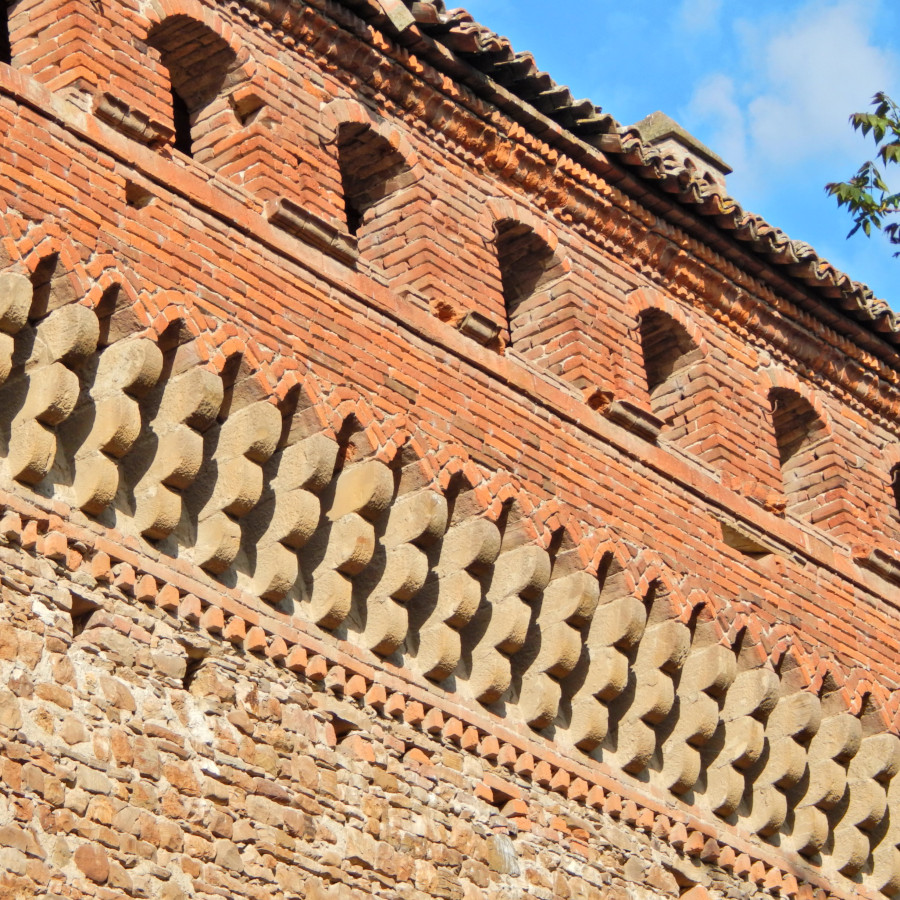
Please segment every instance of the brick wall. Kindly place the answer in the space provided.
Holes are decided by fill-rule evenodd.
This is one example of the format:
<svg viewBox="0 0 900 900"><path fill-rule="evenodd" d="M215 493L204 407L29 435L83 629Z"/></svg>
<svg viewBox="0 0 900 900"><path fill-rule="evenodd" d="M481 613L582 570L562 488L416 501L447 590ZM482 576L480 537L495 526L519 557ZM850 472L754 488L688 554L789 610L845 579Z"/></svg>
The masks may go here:
<svg viewBox="0 0 900 900"><path fill-rule="evenodd" d="M897 353L813 293L657 194L642 198L622 166L565 155L554 132L521 125L532 113L494 106L467 83L463 61L403 47L379 12L350 5L213 7L187 1L62 10L52 34L34 29L45 13L23 3L9 8L12 66L0 66L0 240L0 507L3 577L0 736L3 743L5 889L12 895L141 896L560 896L894 895L900 886L894 796L899 789L897 563Z"/></svg>

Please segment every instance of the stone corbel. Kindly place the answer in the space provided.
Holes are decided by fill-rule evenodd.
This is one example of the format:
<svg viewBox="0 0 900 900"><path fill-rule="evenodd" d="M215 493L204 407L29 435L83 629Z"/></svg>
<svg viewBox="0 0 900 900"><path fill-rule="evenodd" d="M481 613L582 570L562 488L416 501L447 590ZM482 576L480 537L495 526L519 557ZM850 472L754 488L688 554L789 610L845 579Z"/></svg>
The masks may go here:
<svg viewBox="0 0 900 900"><path fill-rule="evenodd" d="M604 410L604 414L607 418L631 432L649 441L654 442L658 439L664 424L660 419L647 410L627 399L615 400Z"/></svg>
<svg viewBox="0 0 900 900"><path fill-rule="evenodd" d="M95 95L93 109L97 117L127 137L149 146L161 146L168 142L173 134L172 130L141 112L133 109L126 103L107 92Z"/></svg>
<svg viewBox="0 0 900 900"><path fill-rule="evenodd" d="M347 265L355 265L359 255L355 237L340 230L330 223L286 198L278 198L267 203L265 210L266 219L275 226L308 242Z"/></svg>
<svg viewBox="0 0 900 900"><path fill-rule="evenodd" d="M900 585L900 560L882 549L855 548L853 556L854 561L858 566L868 569L888 581Z"/></svg>

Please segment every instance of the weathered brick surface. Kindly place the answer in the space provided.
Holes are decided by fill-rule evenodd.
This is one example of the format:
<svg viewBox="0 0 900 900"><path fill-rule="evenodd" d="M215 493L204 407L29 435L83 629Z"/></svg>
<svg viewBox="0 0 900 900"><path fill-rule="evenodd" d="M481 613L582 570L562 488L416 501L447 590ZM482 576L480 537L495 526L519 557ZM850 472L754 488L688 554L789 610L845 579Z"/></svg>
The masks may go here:
<svg viewBox="0 0 900 900"><path fill-rule="evenodd" d="M4 603L0 609L0 866L9 896L593 897L895 894L900 886L898 808L897 494L890 481L900 461L897 352L807 289L593 150L574 150L518 103L493 102L425 38L397 37L373 4L207 6L197 1L52 5L43 1L10 8L12 67L0 66L0 264L0 549ZM173 113L173 86L191 117L189 133Z"/></svg>

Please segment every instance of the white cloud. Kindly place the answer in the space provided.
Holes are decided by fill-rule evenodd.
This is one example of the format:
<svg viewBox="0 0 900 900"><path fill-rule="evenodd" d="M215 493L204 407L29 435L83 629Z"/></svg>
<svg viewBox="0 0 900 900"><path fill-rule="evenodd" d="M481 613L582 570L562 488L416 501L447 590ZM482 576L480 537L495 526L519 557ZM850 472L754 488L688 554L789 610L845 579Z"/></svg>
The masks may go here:
<svg viewBox="0 0 900 900"><path fill-rule="evenodd" d="M722 0L683 0L678 13L678 24L688 32L700 32L712 29L717 23L722 7Z"/></svg>
<svg viewBox="0 0 900 900"><path fill-rule="evenodd" d="M689 118L715 122L716 142L710 147L728 163L735 170L743 169L746 161L747 139L744 111L737 101L735 82L729 77L720 73L706 77L697 87L692 97L689 109Z"/></svg>
<svg viewBox="0 0 900 900"><path fill-rule="evenodd" d="M813 0L787 18L773 18L761 23L739 22L734 26L742 39L742 88L720 75L711 75L696 87L688 106L688 118L706 123L704 131L714 134L710 145L735 167L735 176L744 186L764 180L772 183L814 160L819 161L861 157L860 141L848 124L849 113L865 108L876 90L890 90L897 83L898 61L893 54L878 44L875 32L876 0L842 0L823 7L821 0Z"/></svg>
<svg viewBox="0 0 900 900"><path fill-rule="evenodd" d="M755 97L748 106L750 129L756 150L772 161L783 160L798 162L810 156L851 150L856 145L846 119L850 113L866 106L875 92L888 87L895 73L895 61L888 52L874 45L865 22L860 20L858 2L844 2L808 20L797 22L792 32L775 35L769 43L763 64L770 90Z"/></svg>

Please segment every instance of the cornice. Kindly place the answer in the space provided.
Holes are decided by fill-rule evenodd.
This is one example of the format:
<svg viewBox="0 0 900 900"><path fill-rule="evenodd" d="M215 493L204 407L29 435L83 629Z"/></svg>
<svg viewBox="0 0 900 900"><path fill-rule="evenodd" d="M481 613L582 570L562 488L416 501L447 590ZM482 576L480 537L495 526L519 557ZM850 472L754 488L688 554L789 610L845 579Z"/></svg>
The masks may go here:
<svg viewBox="0 0 900 900"><path fill-rule="evenodd" d="M198 177L149 148L127 140L106 124L60 100L16 71L0 72L0 89L77 137L113 156L165 190L174 193L212 217L223 221L293 264L315 271L317 276L345 291L352 300L373 308L426 341L438 345L462 361L503 382L558 419L603 442L653 470L703 502L763 529L789 550L834 573L866 594L874 593L852 564L847 553L821 537L801 530L721 485L689 464L676 460L671 454L618 427L554 380L510 357L502 357L468 339L431 314L411 307L407 301L367 277L357 286L358 278L347 282L345 264L316 248L317 242L307 247L300 239L272 226L249 194L208 172Z"/></svg>
<svg viewBox="0 0 900 900"><path fill-rule="evenodd" d="M553 378L520 362L512 355L502 357L470 340L429 312L412 307L407 300L365 275L355 274L348 282L346 265L306 234L296 237L271 224L251 195L195 164L188 168L160 156L156 151L127 139L101 121L65 102L16 71L0 71L0 89L78 138L89 143L168 192L180 197L214 219L219 220L292 264L314 272L326 282L342 290L353 301L372 308L412 334L441 348L462 362L502 382L548 414L657 473L709 508L727 510L730 515L762 529L788 551L832 572L866 594L871 594L896 605L897 600L874 592L852 564L847 549L836 546L823 535L801 529L720 484L699 469L613 423Z"/></svg>

